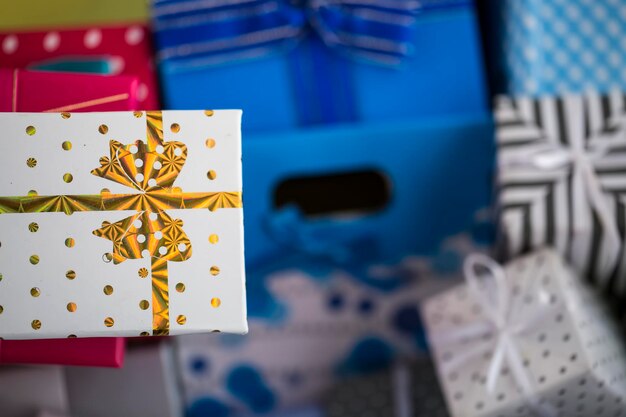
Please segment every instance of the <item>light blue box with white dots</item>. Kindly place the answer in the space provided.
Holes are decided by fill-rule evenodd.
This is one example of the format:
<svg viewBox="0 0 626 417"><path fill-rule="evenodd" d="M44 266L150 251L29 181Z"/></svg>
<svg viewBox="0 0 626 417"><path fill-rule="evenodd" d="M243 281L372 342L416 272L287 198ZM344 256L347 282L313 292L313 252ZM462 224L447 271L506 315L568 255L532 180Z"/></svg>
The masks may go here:
<svg viewBox="0 0 626 417"><path fill-rule="evenodd" d="M626 88L626 0L489 0L488 14L491 32L487 38L491 45L491 60L498 90L505 93L530 95L576 93L593 89L605 92L615 88Z"/></svg>

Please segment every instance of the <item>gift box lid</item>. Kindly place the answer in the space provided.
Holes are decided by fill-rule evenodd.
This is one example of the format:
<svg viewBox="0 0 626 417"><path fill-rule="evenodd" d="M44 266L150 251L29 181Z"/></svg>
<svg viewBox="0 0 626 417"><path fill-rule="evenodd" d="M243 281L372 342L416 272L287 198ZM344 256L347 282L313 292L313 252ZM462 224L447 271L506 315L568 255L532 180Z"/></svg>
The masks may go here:
<svg viewBox="0 0 626 417"><path fill-rule="evenodd" d="M243 259L243 223L241 193L240 110L220 111L110 112L80 113L0 113L4 134L0 146L3 156L0 198L0 336L9 339L157 335L218 331L242 333L246 331L246 316Z"/></svg>

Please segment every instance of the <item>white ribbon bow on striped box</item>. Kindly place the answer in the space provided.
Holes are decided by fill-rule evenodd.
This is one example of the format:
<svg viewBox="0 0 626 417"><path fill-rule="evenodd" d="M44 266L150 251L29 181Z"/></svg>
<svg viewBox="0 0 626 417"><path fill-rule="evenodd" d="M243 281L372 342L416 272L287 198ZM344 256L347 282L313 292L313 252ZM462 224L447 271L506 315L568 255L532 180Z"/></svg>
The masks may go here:
<svg viewBox="0 0 626 417"><path fill-rule="evenodd" d="M570 261L579 273L590 277L603 289L610 288L618 294L626 292L626 255L623 240L626 230L626 137L624 127L626 99L620 91L603 96L592 92L584 96L528 98L498 97L496 107L498 152L500 216L504 250L509 258L546 245L553 246Z"/></svg>

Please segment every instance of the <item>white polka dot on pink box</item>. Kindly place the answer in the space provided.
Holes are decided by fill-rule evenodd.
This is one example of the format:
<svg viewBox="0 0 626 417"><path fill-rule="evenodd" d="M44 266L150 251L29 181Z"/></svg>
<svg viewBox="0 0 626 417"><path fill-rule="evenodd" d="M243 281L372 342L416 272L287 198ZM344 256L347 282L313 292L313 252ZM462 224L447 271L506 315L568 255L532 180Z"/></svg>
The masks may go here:
<svg viewBox="0 0 626 417"><path fill-rule="evenodd" d="M429 299L423 307L423 314L433 355L436 361L440 383L444 391L451 417L512 416L626 416L626 356L620 335L610 318L606 307L596 294L589 289L555 251L544 249L513 261L503 267L481 255L470 255L465 264L466 283Z"/></svg>
<svg viewBox="0 0 626 417"><path fill-rule="evenodd" d="M100 27L90 27L79 29L53 29L45 31L19 32L0 32L0 67L24 69L42 66L47 70L49 65L54 64L54 71L76 71L71 64L82 61L104 61L106 65L98 68L106 68L106 75L127 75L136 76L139 80L137 91L138 109L155 109L159 107L150 40L147 27L140 24Z"/></svg>

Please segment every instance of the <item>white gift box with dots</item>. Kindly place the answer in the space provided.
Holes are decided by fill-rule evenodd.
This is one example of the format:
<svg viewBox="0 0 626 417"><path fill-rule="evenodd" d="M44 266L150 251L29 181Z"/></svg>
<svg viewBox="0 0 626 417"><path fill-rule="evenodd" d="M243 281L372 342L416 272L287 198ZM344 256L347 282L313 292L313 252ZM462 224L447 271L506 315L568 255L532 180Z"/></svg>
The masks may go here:
<svg viewBox="0 0 626 417"><path fill-rule="evenodd" d="M423 307L423 315L440 380L451 415L455 417L482 416L496 417L521 416L626 416L626 354L618 332L602 302L552 250L543 250L509 263L505 268L512 314L519 318L516 323L509 323L509 329L530 387L535 393L531 396L525 395L520 382L514 376L509 362L505 360L499 369L494 390L489 390L487 380L498 339L501 335L495 328L480 335L467 336L445 341L437 336L466 330L486 319L485 307L476 302L466 283L428 300ZM527 329L517 333L512 330L525 320L532 320ZM483 351L476 349L480 344L492 347Z"/></svg>
<svg viewBox="0 0 626 417"><path fill-rule="evenodd" d="M240 111L236 110L210 111L119 112L101 113L0 113L0 124L3 134L0 142L0 338L11 339L159 335L220 331L240 333L247 332L243 248ZM171 196L179 196L174 209L166 200ZM159 192L164 203L149 203ZM114 196L121 196L127 203L115 203ZM149 119L160 123L150 125Z"/></svg>

